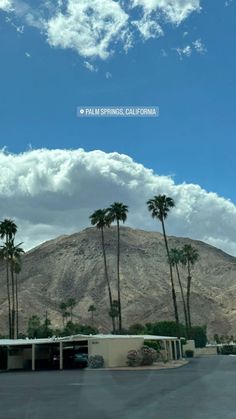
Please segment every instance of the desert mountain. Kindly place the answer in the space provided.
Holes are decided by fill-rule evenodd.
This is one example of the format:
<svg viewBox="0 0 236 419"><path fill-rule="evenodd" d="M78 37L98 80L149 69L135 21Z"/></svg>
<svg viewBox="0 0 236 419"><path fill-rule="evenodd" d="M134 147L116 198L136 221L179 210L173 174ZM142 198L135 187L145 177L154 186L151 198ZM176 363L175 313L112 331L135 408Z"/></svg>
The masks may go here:
<svg viewBox="0 0 236 419"><path fill-rule="evenodd" d="M47 242L28 252L23 258L23 265L19 280L20 329L25 331L28 318L34 313L44 318L46 310L54 327L62 327L62 321L58 303L74 296L77 302L74 312L76 321L84 323L89 321L88 307L93 303L96 307L96 325L103 331L110 331L110 318L108 314L109 309L106 284L104 277L104 271L100 238L100 232L95 228L90 228L69 236L62 236ZM143 323L168 319L173 319L173 314L168 267L162 234L121 227L121 270L122 300L124 327L136 322ZM236 308L235 304L236 290L236 258L230 256L218 249L199 241L192 240L185 238L169 237L169 247L180 247L187 243L191 243L199 251L200 259L193 270L192 291L192 316L194 324L207 324L209 337L215 333L224 334L236 334ZM108 264L114 295L116 299L116 232L114 226L106 231L105 235ZM7 308L5 270L3 263L0 267L0 328L2 334L7 331ZM179 305L180 316L183 321L181 300L178 286L176 281L177 298ZM181 269L181 275L186 285L186 272Z"/></svg>

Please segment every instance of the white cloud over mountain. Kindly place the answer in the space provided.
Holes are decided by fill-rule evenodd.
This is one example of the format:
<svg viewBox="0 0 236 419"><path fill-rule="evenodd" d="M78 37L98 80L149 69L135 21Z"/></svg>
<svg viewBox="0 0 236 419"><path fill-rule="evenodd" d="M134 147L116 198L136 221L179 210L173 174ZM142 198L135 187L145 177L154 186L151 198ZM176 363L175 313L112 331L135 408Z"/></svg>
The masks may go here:
<svg viewBox="0 0 236 419"><path fill-rule="evenodd" d="M139 35L145 41L151 38L157 38L164 34L164 28L166 24L170 23L176 26L180 25L191 13L200 11L200 0L94 0L55 0L42 2L40 6L36 6L28 0L0 0L0 10L9 11L12 7L17 18L22 19L23 23L38 28L45 37L48 43L52 47L75 50L78 54L86 58L95 58L106 59L113 54L118 44L126 52L134 45Z"/></svg>
<svg viewBox="0 0 236 419"><path fill-rule="evenodd" d="M203 240L236 255L236 206L231 202L219 196L215 193L208 193L198 185L190 184L176 184L171 177L159 175L137 163L129 156L116 153L107 153L100 151L86 152L82 149L76 150L52 150L43 149L28 151L18 155L9 154L4 152L0 152L0 162L2 169L2 175L0 179L0 218L9 217L14 218L19 226L18 240L23 241L28 248L61 234L69 234L89 226L89 216L95 209L105 207L115 201L120 201L129 205L130 211L127 225L134 227L151 230L159 230L158 222L153 221L146 207L146 200L157 194L166 194L173 197L176 202L176 207L169 216L167 223L168 234L190 237L196 239Z"/></svg>

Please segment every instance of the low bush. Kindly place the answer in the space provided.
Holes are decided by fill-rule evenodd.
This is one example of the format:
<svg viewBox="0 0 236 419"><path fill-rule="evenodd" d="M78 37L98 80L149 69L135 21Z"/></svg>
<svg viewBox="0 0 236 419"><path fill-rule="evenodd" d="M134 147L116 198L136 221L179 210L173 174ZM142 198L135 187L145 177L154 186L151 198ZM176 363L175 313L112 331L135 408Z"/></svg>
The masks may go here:
<svg viewBox="0 0 236 419"><path fill-rule="evenodd" d="M141 365L147 365L145 366L152 365L157 359L157 351L154 349L145 345L145 346L142 347L139 352L140 352L141 360L142 358Z"/></svg>
<svg viewBox="0 0 236 419"><path fill-rule="evenodd" d="M140 366L142 362L142 358L140 352L136 350L130 350L128 353L127 358L127 362L128 366L135 367Z"/></svg>
<svg viewBox="0 0 236 419"><path fill-rule="evenodd" d="M89 355L88 364L89 368L102 368L104 365L104 360L103 356L99 355L91 355L90 357Z"/></svg>
<svg viewBox="0 0 236 419"><path fill-rule="evenodd" d="M150 340L152 341L145 341L145 346L147 346L153 349L157 352L159 353L162 348L160 342L154 341Z"/></svg>
<svg viewBox="0 0 236 419"><path fill-rule="evenodd" d="M128 352L127 359L128 359L127 364L130 366L135 367L143 365L147 365L145 366L152 365L157 359L158 355L156 350L147 346L143 346L141 349L137 350L131 350Z"/></svg>
<svg viewBox="0 0 236 419"><path fill-rule="evenodd" d="M185 356L188 358L193 358L194 354L194 351L189 349L185 351Z"/></svg>
<svg viewBox="0 0 236 419"><path fill-rule="evenodd" d="M236 347L233 345L225 345L220 348L220 353L223 355L233 355L231 354L235 355L236 353Z"/></svg>

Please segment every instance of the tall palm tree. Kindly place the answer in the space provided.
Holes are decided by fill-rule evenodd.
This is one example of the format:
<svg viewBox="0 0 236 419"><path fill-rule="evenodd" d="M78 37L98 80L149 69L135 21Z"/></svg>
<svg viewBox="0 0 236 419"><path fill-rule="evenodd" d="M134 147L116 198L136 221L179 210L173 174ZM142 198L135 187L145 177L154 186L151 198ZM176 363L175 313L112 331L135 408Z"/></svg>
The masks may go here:
<svg viewBox="0 0 236 419"><path fill-rule="evenodd" d="M147 201L148 210L149 210L151 214L154 219L158 219L161 223L168 261L170 273L171 286L172 294L172 298L173 302L175 319L178 330L179 328L179 319L176 295L173 277L172 263L171 265L170 260L170 255L168 243L165 228L165 220L167 217L170 210L175 207L175 203L173 199L164 195L158 195Z"/></svg>
<svg viewBox="0 0 236 419"><path fill-rule="evenodd" d="M188 324L190 330L192 325L191 322L191 311L190 304L191 288L192 274L191 269L199 259L199 255L197 249L192 246L192 245L187 244L183 246L182 251L181 261L183 265L187 266L187 270L188 274L187 279L187 291L186 302L187 308Z"/></svg>
<svg viewBox="0 0 236 419"><path fill-rule="evenodd" d="M116 320L119 316L119 307L118 300L113 300L112 307L110 311L109 312L110 317L114 320L114 321L116 325Z"/></svg>
<svg viewBox="0 0 236 419"><path fill-rule="evenodd" d="M117 286L118 296L117 301L118 299L119 319L119 332L123 331L122 330L122 316L121 297L120 276L120 224L121 220L124 224L127 219L128 207L128 206L122 203L116 202L114 202L108 209L108 217L111 222L112 222L116 221L117 225Z"/></svg>
<svg viewBox="0 0 236 419"><path fill-rule="evenodd" d="M105 279L107 284L109 299L110 311L112 308L113 301L112 294L110 280L108 272L107 261L104 233L104 229L110 227L111 222L107 215L107 209L97 209L90 217L91 223L92 225L97 227L101 232L101 237L102 249L104 265L104 271ZM113 333L115 333L115 321L113 317L112 319L112 323Z"/></svg>
<svg viewBox="0 0 236 419"><path fill-rule="evenodd" d="M65 319L68 317L69 313L67 311L67 304L65 302L61 302L59 305L59 308L61 312L62 316L63 328L65 324Z"/></svg>
<svg viewBox="0 0 236 419"><path fill-rule="evenodd" d="M16 334L17 330L16 325L16 303L15 282L15 264L20 261L21 256L24 252L23 248L19 247L23 244L21 243L15 245L14 240L14 238L11 238L5 245L4 247L6 256L9 262L11 278L11 286L12 298L11 296L12 304L11 325L12 338L16 339L17 335Z"/></svg>
<svg viewBox="0 0 236 419"><path fill-rule="evenodd" d="M18 260L14 262L15 283L15 289L16 307L16 335L18 339L19 333L19 309L18 292L18 275L20 274L21 270L21 262L22 261Z"/></svg>
<svg viewBox="0 0 236 419"><path fill-rule="evenodd" d="M179 285L181 293L181 295L183 306L184 315L186 328L186 331L188 331L188 319L186 303L184 294L183 287L180 275L179 268L179 264L181 263L182 259L182 251L181 249L173 248L171 249L170 250L170 263L171 263L173 267L175 267Z"/></svg>
<svg viewBox="0 0 236 419"><path fill-rule="evenodd" d="M15 236L17 232L17 226L13 220L9 219L4 219L4 220L0 222L0 237L2 240L6 239L5 241L7 242L15 237Z"/></svg>
<svg viewBox="0 0 236 419"><path fill-rule="evenodd" d="M91 313L91 322L93 325L94 321L94 313L96 310L95 304L94 306L93 304L89 306L88 311L89 312Z"/></svg>
<svg viewBox="0 0 236 419"><path fill-rule="evenodd" d="M73 317L73 310L76 305L76 300L73 298L69 298L66 303L67 307L70 311L70 319L72 323Z"/></svg>
<svg viewBox="0 0 236 419"><path fill-rule="evenodd" d="M9 219L4 219L4 220L0 222L0 237L3 241L5 239L6 243L7 243L13 238L14 238L17 231L17 227L13 220ZM8 308L8 313L9 333L9 338L13 337L12 336L12 327L11 329L12 322L11 313L12 311L11 307L10 286L9 264L9 262L8 257L4 257L4 258L6 262L6 276L7 288ZM3 258L3 253L2 256Z"/></svg>

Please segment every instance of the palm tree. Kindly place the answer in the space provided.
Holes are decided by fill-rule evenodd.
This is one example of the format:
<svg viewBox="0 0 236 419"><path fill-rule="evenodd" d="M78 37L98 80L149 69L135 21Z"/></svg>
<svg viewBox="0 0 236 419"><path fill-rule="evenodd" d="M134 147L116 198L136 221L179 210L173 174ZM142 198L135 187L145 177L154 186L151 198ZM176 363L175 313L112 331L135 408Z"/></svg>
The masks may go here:
<svg viewBox="0 0 236 419"><path fill-rule="evenodd" d="M110 317L114 320L115 324L116 322L116 320L119 316L119 307L118 300L113 300L112 306L110 311L109 312Z"/></svg>
<svg viewBox="0 0 236 419"><path fill-rule="evenodd" d="M88 312L91 312L91 322L93 325L94 321L94 316L93 318L94 313L96 310L96 309L95 305L90 305L88 309Z"/></svg>
<svg viewBox="0 0 236 419"><path fill-rule="evenodd" d="M6 259L7 259L10 267L11 281L11 290L12 294L11 299L11 308L12 306L11 315L11 337L15 339L16 339L17 335L16 334L17 330L16 323L16 303L15 282L15 264L20 261L21 256L24 252L23 248L19 247L23 244L21 243L15 245L14 240L14 238L12 238L8 240L3 247L4 253L6 255Z"/></svg>
<svg viewBox="0 0 236 419"><path fill-rule="evenodd" d="M76 300L73 298L69 298L67 301L66 305L67 307L70 311L70 319L72 323L73 311L73 310L76 305Z"/></svg>
<svg viewBox="0 0 236 419"><path fill-rule="evenodd" d="M64 322L65 318L67 318L69 314L67 311L67 304L65 302L61 302L59 305L59 309L60 309L62 315L62 319L63 325L64 327Z"/></svg>
<svg viewBox="0 0 236 419"><path fill-rule="evenodd" d="M127 219L128 207L128 206L118 202L114 202L108 209L108 217L111 222L112 222L116 221L117 225L117 281L118 299L119 321L119 332L123 331L122 330L122 318L121 299L120 278L120 222L121 220L124 224Z"/></svg>
<svg viewBox="0 0 236 419"><path fill-rule="evenodd" d="M91 223L92 225L97 227L101 232L102 254L103 252L104 269L105 279L107 284L109 299L110 309L112 309L113 300L110 281L108 273L107 261L105 245L104 230L105 228L110 227L111 222L110 221L107 215L107 209L97 209L90 217ZM115 333L115 322L113 318L112 319L112 323L113 333Z"/></svg>
<svg viewBox="0 0 236 419"><path fill-rule="evenodd" d="M18 339L19 331L19 312L18 295L18 275L20 274L21 270L21 261L19 260L14 262L14 266L15 280L15 288L16 306L16 333Z"/></svg>
<svg viewBox="0 0 236 419"><path fill-rule="evenodd" d="M6 242L14 238L17 232L17 226L13 220L9 219L4 219L4 220L0 222L0 237L2 240L6 239Z"/></svg>
<svg viewBox="0 0 236 419"><path fill-rule="evenodd" d="M10 239L14 238L17 231L17 227L13 220L9 219L4 219L4 220L0 222L0 237L3 241L5 238L5 240L7 244ZM9 261L7 256L7 258L3 257L6 261L6 277L7 287L8 307L8 312L9 332L9 338L13 337L12 336L12 329L11 324L12 326L11 309L11 304L10 289L9 268Z"/></svg>
<svg viewBox="0 0 236 419"><path fill-rule="evenodd" d="M187 244L183 246L182 251L181 261L183 265L187 266L188 277L187 278L187 291L186 302L187 308L188 324L190 330L191 328L191 313L190 304L191 286L192 276L191 269L199 259L199 255L197 249L192 246L192 245Z"/></svg>
<svg viewBox="0 0 236 419"><path fill-rule="evenodd" d="M172 292L172 298L173 302L175 319L178 330L179 328L179 319L177 303L176 296L175 288L173 278L173 274L172 265L170 261L170 254L166 235L165 226L165 220L167 217L170 210L175 207L175 203L173 199L164 195L158 195L147 201L148 210L150 211L153 218L158 219L161 223L168 261L170 273L171 286Z"/></svg>
<svg viewBox="0 0 236 419"><path fill-rule="evenodd" d="M183 288L182 283L180 276L179 269L179 264L181 263L182 259L182 250L175 248L171 249L170 250L170 263L171 263L173 267L175 267L179 285L181 293L182 300L184 313L185 323L186 327L186 331L188 331L188 320L186 304Z"/></svg>

